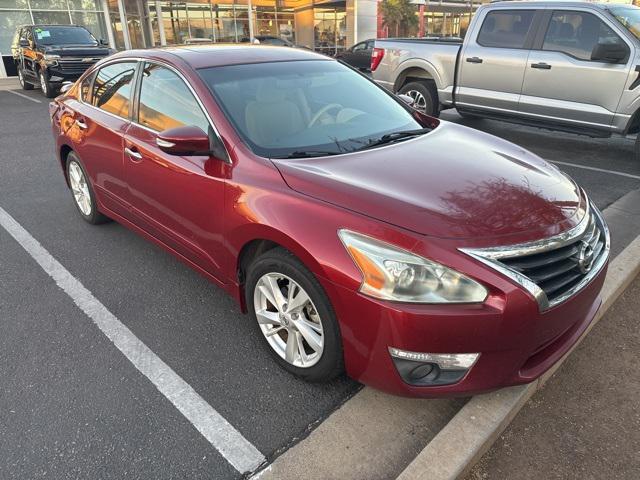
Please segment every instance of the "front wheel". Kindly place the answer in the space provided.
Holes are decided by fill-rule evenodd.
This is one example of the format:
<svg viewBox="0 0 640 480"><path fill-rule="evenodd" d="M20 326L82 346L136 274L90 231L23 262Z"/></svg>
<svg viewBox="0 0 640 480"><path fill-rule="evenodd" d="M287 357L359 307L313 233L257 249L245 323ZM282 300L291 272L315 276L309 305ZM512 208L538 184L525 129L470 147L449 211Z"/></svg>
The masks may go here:
<svg viewBox="0 0 640 480"><path fill-rule="evenodd" d="M424 81L416 81L408 83L401 88L398 93L410 96L413 100L413 108L427 115L433 116L435 117L439 115L439 104L437 91L435 86L432 82Z"/></svg>
<svg viewBox="0 0 640 480"><path fill-rule="evenodd" d="M45 97L49 98L53 98L57 95L57 91L51 84L47 78L46 74L42 71L39 71L38 74L41 90Z"/></svg>
<svg viewBox="0 0 640 480"><path fill-rule="evenodd" d="M317 382L325 382L334 378L343 371L343 360L341 339L338 324L333 309L325 292L315 277L293 254L282 248L276 248L260 256L251 266L247 277L246 290L246 297L248 309L255 322L258 334L262 337L269 351L278 363L286 370L308 381Z"/></svg>

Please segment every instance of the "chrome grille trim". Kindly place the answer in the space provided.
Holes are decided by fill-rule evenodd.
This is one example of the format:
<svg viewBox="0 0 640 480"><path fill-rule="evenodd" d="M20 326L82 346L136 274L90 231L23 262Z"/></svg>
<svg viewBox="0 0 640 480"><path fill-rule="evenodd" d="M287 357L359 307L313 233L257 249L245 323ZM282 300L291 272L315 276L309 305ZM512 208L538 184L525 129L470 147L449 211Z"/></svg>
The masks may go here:
<svg viewBox="0 0 640 480"><path fill-rule="evenodd" d="M601 214L593 203L588 200L589 211L585 213L578 225L563 233L540 241L501 247L496 247L481 249L463 248L459 250L501 273L517 283L530 293L536 300L541 312L564 302L588 285L591 281L602 269L608 260L610 249L610 236L608 228ZM533 262L537 269L547 266L559 268L555 273L548 278L543 278L538 273L538 280L542 283L547 282L551 283L554 279L565 274L565 282L552 291L559 291L566 285L582 277L579 282L566 291L550 300L542 287L531 278L509 265L502 262L508 260L513 263L518 263L519 257L525 257L521 263L526 265L527 261L531 262L531 255L548 252L552 254L556 251L579 241L589 242L594 251L594 262L587 273L576 276L572 269L562 264L571 261L571 257L577 253L577 248L558 252L549 263ZM523 270L534 267L524 267Z"/></svg>

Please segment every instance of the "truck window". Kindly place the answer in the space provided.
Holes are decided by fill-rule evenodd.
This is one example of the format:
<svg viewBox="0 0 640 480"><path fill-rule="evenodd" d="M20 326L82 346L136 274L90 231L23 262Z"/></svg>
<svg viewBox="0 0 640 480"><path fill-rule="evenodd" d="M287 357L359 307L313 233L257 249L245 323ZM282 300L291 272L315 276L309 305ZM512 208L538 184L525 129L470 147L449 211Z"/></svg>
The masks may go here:
<svg viewBox="0 0 640 480"><path fill-rule="evenodd" d="M622 39L607 25L594 15L586 12L555 11L548 26L542 49L544 50L561 52L578 59L590 61L593 49L598 43L619 44L625 45Z"/></svg>
<svg viewBox="0 0 640 480"><path fill-rule="evenodd" d="M498 11L489 12L482 23L478 37L478 43L484 47L515 48L523 48L525 40L529 32L535 11L533 10L496 10Z"/></svg>
<svg viewBox="0 0 640 480"><path fill-rule="evenodd" d="M477 43L483 46L489 47L508 48L523 48L528 33L531 26L535 11L531 10L499 10L490 12L486 16L482 25L477 39Z"/></svg>

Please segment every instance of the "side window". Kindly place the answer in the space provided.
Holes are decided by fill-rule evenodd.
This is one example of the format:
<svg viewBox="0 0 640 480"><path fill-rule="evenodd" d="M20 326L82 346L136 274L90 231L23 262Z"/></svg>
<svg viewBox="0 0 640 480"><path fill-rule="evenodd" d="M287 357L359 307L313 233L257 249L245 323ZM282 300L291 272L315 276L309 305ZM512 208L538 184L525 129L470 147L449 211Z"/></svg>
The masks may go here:
<svg viewBox="0 0 640 480"><path fill-rule="evenodd" d="M546 33L542 49L550 51L558 51L582 60L590 60L594 47L600 43L625 45L622 39L608 26L601 20L591 13L584 12L554 11Z"/></svg>
<svg viewBox="0 0 640 480"><path fill-rule="evenodd" d="M483 46L489 47L510 48L523 48L528 33L531 27L535 11L531 10L497 10L488 13L483 22L477 39L477 43Z"/></svg>
<svg viewBox="0 0 640 480"><path fill-rule="evenodd" d="M91 104L91 82L95 76L95 72L89 75L82 81L80 90L81 100L87 103Z"/></svg>
<svg viewBox="0 0 640 480"><path fill-rule="evenodd" d="M366 43L364 42L362 43L356 44L353 48L353 52L361 51L365 49L366 47Z"/></svg>
<svg viewBox="0 0 640 480"><path fill-rule="evenodd" d="M153 130L158 131L184 126L197 126L205 132L209 131L209 123L190 90L181 78L169 69L158 65L147 63L144 68L140 92L138 115L138 123Z"/></svg>
<svg viewBox="0 0 640 480"><path fill-rule="evenodd" d="M129 115L131 98L132 82L136 66L136 62L124 62L105 66L98 71L93 85L92 98L92 105L118 116L127 119Z"/></svg>

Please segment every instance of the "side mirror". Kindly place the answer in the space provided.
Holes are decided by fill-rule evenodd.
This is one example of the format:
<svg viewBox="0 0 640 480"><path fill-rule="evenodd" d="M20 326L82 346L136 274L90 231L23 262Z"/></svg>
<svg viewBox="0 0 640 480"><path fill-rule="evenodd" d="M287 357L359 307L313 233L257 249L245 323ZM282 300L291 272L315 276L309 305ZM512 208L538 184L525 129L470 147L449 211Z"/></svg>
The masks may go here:
<svg viewBox="0 0 640 480"><path fill-rule="evenodd" d="M414 98L408 95L404 94L397 94L397 97L409 106L414 108L415 102Z"/></svg>
<svg viewBox="0 0 640 480"><path fill-rule="evenodd" d="M163 152L174 155L192 156L201 155L209 155L213 153L210 144L210 137L200 128L193 126L186 126L168 129L158 134L156 141L157 145Z"/></svg>
<svg viewBox="0 0 640 480"><path fill-rule="evenodd" d="M629 53L626 45L619 43L598 43L593 49L591 56L591 61L600 61L610 63L619 63L626 59Z"/></svg>
<svg viewBox="0 0 640 480"><path fill-rule="evenodd" d="M19 46L23 48L28 48L30 45L29 41L25 39L20 39L19 42Z"/></svg>
<svg viewBox="0 0 640 480"><path fill-rule="evenodd" d="M67 93L73 86L74 84L74 82L66 81L64 81L60 89L60 93L63 94Z"/></svg>

